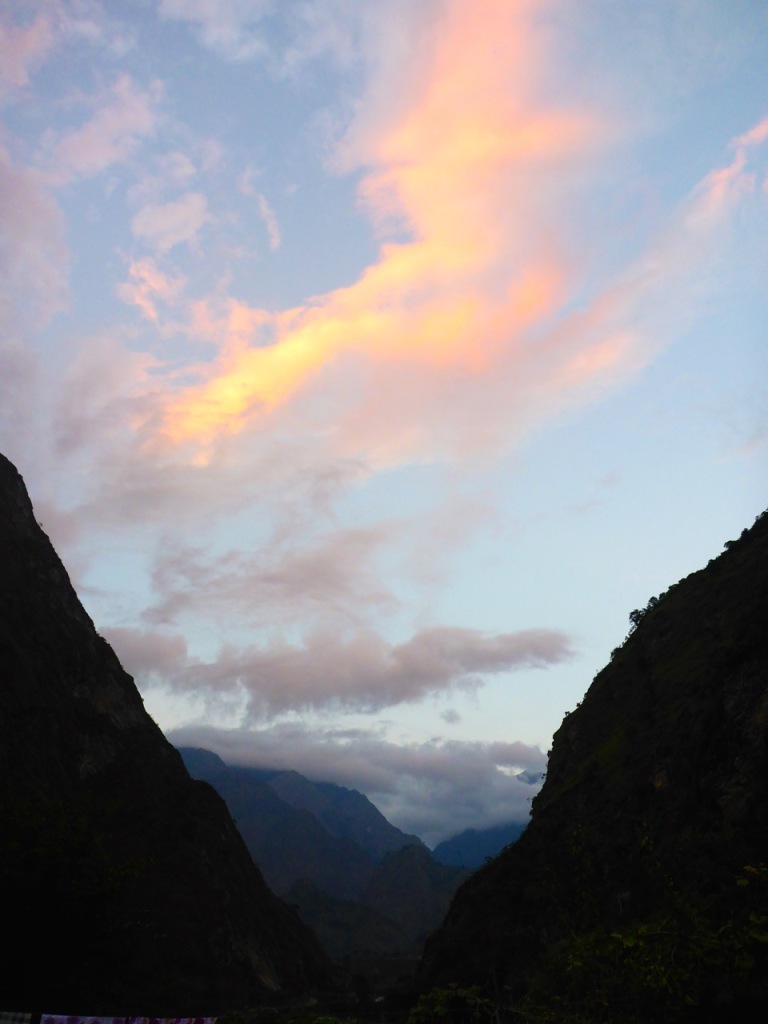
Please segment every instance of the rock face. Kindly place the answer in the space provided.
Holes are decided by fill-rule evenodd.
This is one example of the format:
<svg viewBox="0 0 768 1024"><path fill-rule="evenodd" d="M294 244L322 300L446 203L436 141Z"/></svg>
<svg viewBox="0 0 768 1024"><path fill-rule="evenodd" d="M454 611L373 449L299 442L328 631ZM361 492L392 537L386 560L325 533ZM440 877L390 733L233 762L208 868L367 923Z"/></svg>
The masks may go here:
<svg viewBox="0 0 768 1024"><path fill-rule="evenodd" d="M8 946L3 962L2 995L6 1005L53 1012L119 1014L180 1015L216 1013L261 1001L270 993L305 990L319 981L325 967L318 945L293 912L271 893L250 857L221 798L206 784L189 778L180 757L145 711L139 692L81 606L61 562L34 517L23 481L11 463L0 455L0 903Z"/></svg>
<svg viewBox="0 0 768 1024"><path fill-rule="evenodd" d="M593 683L581 705L565 719L554 740L546 782L534 803L530 825L517 843L469 879L457 893L445 922L427 945L421 967L421 986L480 985L494 1001L526 1011L528 1019L652 1020L723 1019L724 1008L768 1006L768 513L703 570L686 578L631 617L636 627Z"/></svg>

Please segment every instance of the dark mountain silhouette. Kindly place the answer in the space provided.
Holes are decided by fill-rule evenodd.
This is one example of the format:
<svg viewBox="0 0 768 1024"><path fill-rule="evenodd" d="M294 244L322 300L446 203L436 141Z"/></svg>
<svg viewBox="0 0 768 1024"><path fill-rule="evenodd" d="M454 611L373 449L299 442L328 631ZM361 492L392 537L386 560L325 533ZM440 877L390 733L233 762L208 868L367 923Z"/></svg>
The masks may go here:
<svg viewBox="0 0 768 1024"><path fill-rule="evenodd" d="M450 901L458 886L468 873L465 869L439 864L425 847L409 846L397 852L388 854L377 868L362 898L366 905L388 916L400 925L412 945L418 949L444 917Z"/></svg>
<svg viewBox="0 0 768 1024"><path fill-rule="evenodd" d="M494 1004L513 1008L529 1020L624 1020L657 1021L756 1019L755 1008L768 1009L768 514L764 514L714 561L630 616L634 629L593 683L580 706L566 717L554 739L546 781L534 802L531 821L522 838L462 885L441 928L426 945L421 968L421 986L479 986Z"/></svg>
<svg viewBox="0 0 768 1024"><path fill-rule="evenodd" d="M275 772L269 782L270 787L287 803L297 809L306 810L313 814L332 835L351 840L376 861L407 846L424 846L422 840L415 835L405 833L391 824L371 802L368 798L358 791L327 782L311 782L296 771Z"/></svg>
<svg viewBox="0 0 768 1024"><path fill-rule="evenodd" d="M296 771L228 765L215 753L200 748L180 747L179 750L190 774L210 782L215 778L223 785L229 776L252 781L255 790L263 784L283 803L298 811L307 811L334 837L350 839L374 860L378 860L386 854L407 845L424 845L419 837L405 833L391 824L371 802L361 793L333 783L311 781Z"/></svg>
<svg viewBox="0 0 768 1024"><path fill-rule="evenodd" d="M486 860L499 854L504 848L517 840L527 826L527 822L515 822L481 830L469 829L438 844L433 851L434 858L442 864L460 866L475 869L483 865Z"/></svg>
<svg viewBox="0 0 768 1024"><path fill-rule="evenodd" d="M274 792L269 783L272 772L245 767L229 766L209 752L184 749L180 750L190 774L211 784L227 804L248 849L272 890L283 897L298 879L309 879L325 891L341 899L354 898L363 890L373 869L372 859L351 840L331 835L310 811L294 809ZM201 763L200 754L206 757Z"/></svg>
<svg viewBox="0 0 768 1024"><path fill-rule="evenodd" d="M390 917L371 908L358 901L344 900L332 897L308 880L295 882L286 896L286 900L297 909L301 917L313 930L330 956L349 962L364 957L385 957L409 955L416 961L420 950L414 947L402 927Z"/></svg>
<svg viewBox="0 0 768 1024"><path fill-rule="evenodd" d="M360 900L373 875L377 861L385 854L409 845L424 846L418 837L404 833L391 824L363 794L331 783L313 782L296 772L229 765L212 752L191 748L179 748L190 775L209 782L225 800L254 859L276 894L286 894L297 881L309 880L327 894L343 900Z"/></svg>
<svg viewBox="0 0 768 1024"><path fill-rule="evenodd" d="M297 909L302 918L318 936L329 954L336 958L353 959L384 957L410 957L417 961L426 938L440 923L458 886L469 873L467 869L439 864L424 846L408 846L397 852L388 854L375 866L368 885L357 901L332 898L308 880L296 881L285 897Z"/></svg>
<svg viewBox="0 0 768 1024"><path fill-rule="evenodd" d="M180 757L147 714L134 684L82 608L63 566L35 518L23 481L11 463L0 455L0 904L6 940L0 986L5 1005L80 1013L125 1014L202 1014L253 1004L276 992L302 992L325 977L326 964L317 942L292 911L272 894L254 865L221 798L208 785L190 779Z"/></svg>
<svg viewBox="0 0 768 1024"><path fill-rule="evenodd" d="M225 800L252 855L275 892L287 899L319 936L334 957L368 954L418 954L427 934L439 924L458 885L468 873L463 868L437 863L419 838L402 832L389 822L363 794L331 783L310 781L298 772L230 766L212 752L191 748L179 748L190 774L209 782Z"/></svg>

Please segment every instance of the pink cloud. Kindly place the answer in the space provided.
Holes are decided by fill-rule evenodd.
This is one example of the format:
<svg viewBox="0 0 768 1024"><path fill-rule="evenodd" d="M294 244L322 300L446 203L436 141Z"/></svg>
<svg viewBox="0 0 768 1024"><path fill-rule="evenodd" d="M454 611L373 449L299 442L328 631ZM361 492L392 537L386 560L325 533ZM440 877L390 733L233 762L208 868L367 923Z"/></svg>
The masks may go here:
<svg viewBox="0 0 768 1024"><path fill-rule="evenodd" d="M163 203L150 203L141 208L132 219L131 226L134 236L142 241L159 254L166 253L180 243L193 241L203 226L211 220L208 210L206 197L201 192L188 192L176 200Z"/></svg>
<svg viewBox="0 0 768 1024"><path fill-rule="evenodd" d="M260 22L274 10L271 0L161 0L159 7L160 16L169 19L185 21L197 26L202 44L229 59L244 60L267 54L267 48L258 30Z"/></svg>
<svg viewBox="0 0 768 1024"><path fill-rule="evenodd" d="M155 324L159 324L158 306L173 306L178 302L187 283L184 277L163 272L150 256L143 259L131 260L129 267L129 279L118 286L118 294L123 301L138 308L142 315Z"/></svg>
<svg viewBox="0 0 768 1024"><path fill-rule="evenodd" d="M381 447L379 458L406 457L421 449L434 428L429 410L432 401L442 404L460 381L485 381L518 346L527 329L554 313L562 300L566 267L550 240L559 214L557 197L547 214L536 182L551 181L551 173L595 155L599 128L585 113L547 107L537 99L531 79L543 45L532 26L530 5L489 3L479 10L448 4L432 45L419 53L411 103L385 124L379 116L376 135L366 129L363 109L344 145L345 159L368 167L360 193L373 218L385 225L392 218L408 239L382 243L379 260L352 285L274 318L275 342L267 346L244 345L204 372L204 383L169 407L168 432L173 439L192 438L204 444L220 432L240 432L253 418L265 418L314 386L314 381L355 359L367 378L357 407L345 408L335 428L342 437ZM388 429L385 448L377 399L389 408L396 397L401 413L400 430ZM404 366L415 397L392 394L392 379L402 380ZM428 410L423 423L412 420L417 407ZM494 45L500 35L506 40L503 52Z"/></svg>
<svg viewBox="0 0 768 1024"><path fill-rule="evenodd" d="M456 627L434 627L414 635L409 641L399 644L388 643L372 630L316 632L297 644L275 638L259 648L222 647L213 661L184 657L185 652L173 644L171 658L163 641L145 645L140 664L146 673L157 673L165 684L192 697L217 700L221 695L233 694L243 701L243 723L255 723L290 711L333 710L372 712L458 690L474 690L482 685L481 675L504 673L559 664L573 656L569 638L559 631L539 629L496 635ZM145 635L145 629L133 636L126 630L115 634L119 655L124 656L127 669L137 675L131 657Z"/></svg>
<svg viewBox="0 0 768 1024"><path fill-rule="evenodd" d="M749 167L750 156L768 141L768 116L740 136L733 140L730 147L734 153L733 159L728 165L713 171L703 180L698 189L697 202L693 209L694 215L699 219L715 221L723 217L742 199L755 191L757 187L757 171ZM768 174L763 173L763 189L768 183Z"/></svg>
<svg viewBox="0 0 768 1024"><path fill-rule="evenodd" d="M421 460L475 460L511 449L529 430L576 405L592 402L636 373L695 316L712 261L722 251L716 236L724 219L755 187L744 154L757 152L765 133L759 125L738 139L734 161L706 178L638 257L600 286L587 283L597 244L576 210L594 203L618 134L613 124L547 90L548 38L536 4L493 1L476 7L454 2L436 6L429 16L410 13L372 58L373 79L337 152L337 166L362 173L359 199L382 236L378 259L352 283L278 314L231 301L253 328L234 334L221 317L208 323L217 358L195 366L196 382L168 397L163 432L155 440L159 451L177 450L203 464L229 438L241 437L244 449L289 431L324 440L332 456L365 460L371 470Z"/></svg>
<svg viewBox="0 0 768 1024"><path fill-rule="evenodd" d="M122 74L110 89L95 100L96 109L92 117L78 128L60 137L51 134L47 140L42 160L47 178L52 184L61 185L82 177L90 177L119 162L125 161L137 148L141 139L154 133L157 126L156 106L161 92L160 84L156 83L147 91L139 89L128 75Z"/></svg>
<svg viewBox="0 0 768 1024"><path fill-rule="evenodd" d="M256 198L260 215L266 227L269 243L269 247L271 251L276 251L281 246L281 233L279 223L276 214L263 194L259 193Z"/></svg>
<svg viewBox="0 0 768 1024"><path fill-rule="evenodd" d="M201 297L172 265L175 247L195 240L210 218L206 196L196 190L164 203L163 189L188 183L195 167L178 149L156 162L152 198L136 212L132 228L153 256L134 259L119 291L165 339L171 326L192 343L172 366L154 368L152 413L123 448L100 455L101 463L126 466L124 487L113 470L105 477L104 515L119 508L137 488L167 509L169 464L188 481L212 462L210 479L220 480L238 460L256 470L259 480L286 484L290 463L315 480L324 467L356 464L363 474L409 461L447 459L476 461L510 449L530 429L577 403L594 400L646 364L696 306L690 299L701 263L718 250L713 233L730 210L747 195L765 136L764 122L738 137L730 163L707 178L640 258L600 290L587 294L576 256L590 262L590 239L580 238L570 219L585 173L606 158L606 128L587 111L556 100L543 86L549 53L535 4L490 2L479 11L449 2L410 13L390 29L371 61L372 80L339 147L339 163L361 173L361 203L383 232L379 258L352 283L282 312L258 308L228 294L227 272ZM129 153L157 124L156 95L123 78L100 99L94 116L71 135L51 140L50 154L62 146L62 177L89 172ZM213 6L195 8L201 18L212 16ZM93 448L107 443L93 431Z"/></svg>
<svg viewBox="0 0 768 1024"><path fill-rule="evenodd" d="M379 259L350 284L280 313L257 307L230 295L226 270L202 297L173 266L174 247L194 239L209 216L205 195L192 191L166 204L157 197L171 180L182 186L194 168L176 149L158 170L156 199L137 210L133 227L154 255L134 260L118 294L136 306L164 340L172 329L185 339L184 359L153 369L151 402L142 377L135 386L149 412L130 438L136 403L119 405L126 417L121 445L108 449L93 420L94 471L103 469L99 516L122 518L127 506L154 516L204 517L215 504L204 488L229 495L238 466L259 482L261 507L284 518L290 490L300 476L318 485L327 467L355 466L358 476L411 461L451 459L473 463L509 450L530 430L571 406L595 400L640 370L699 308L695 292L707 288L707 264L720 254L717 231L748 195L766 133L760 124L738 138L723 174L715 171L681 204L641 256L597 290L587 291L575 256L589 264L591 241L573 227L572 206L578 204L585 173L606 158L606 131L589 113L555 100L541 88L548 52L533 4L487 3L479 13L462 4L438 5L432 19L414 12L393 28L373 63L373 80L339 149L345 167L362 171L361 201L383 233ZM724 179L733 202L718 201ZM76 435L86 442L88 422L80 422ZM246 176L240 188L260 196ZM396 93L392 106L383 103L392 85Z"/></svg>
<svg viewBox="0 0 768 1024"><path fill-rule="evenodd" d="M188 655L186 639L180 634L168 634L150 630L112 626L102 628L102 634L114 649L123 664L130 667L130 673L145 684L151 677L175 672L186 662Z"/></svg>
<svg viewBox="0 0 768 1024"><path fill-rule="evenodd" d="M132 439L152 417L156 406L149 372L156 363L152 356L126 350L119 335L104 334L84 338L73 354L66 370L56 382L56 392L52 399L52 447L57 459L65 456L92 457L94 441L98 440L98 458L96 473L107 479L110 472L115 472L114 461L115 453L129 446Z"/></svg>
<svg viewBox="0 0 768 1024"><path fill-rule="evenodd" d="M286 544L278 534L266 539L255 553L233 551L213 555L169 544L157 557L152 578L156 600L145 612L146 620L152 622L173 622L190 613L202 615L210 622L231 620L237 610L257 620L263 626L274 617L284 624L299 615L305 622L313 618L351 623L362 620L366 609L391 610L398 602L382 583L377 572L376 557L393 538L399 526L380 523L375 526L343 529L321 535L313 534L304 526L292 532Z"/></svg>
<svg viewBox="0 0 768 1024"><path fill-rule="evenodd" d="M24 322L40 327L66 304L69 255L64 240L64 222L60 211L43 186L38 175L27 169L15 167L5 150L0 147L0 294L4 295L0 310L3 333L7 332L11 322Z"/></svg>
<svg viewBox="0 0 768 1024"><path fill-rule="evenodd" d="M198 172L194 161L189 155L177 149L158 156L151 161L150 169L140 177L136 184L131 186L128 192L129 199L137 207L152 202L157 202L170 190L177 191L188 188Z"/></svg>
<svg viewBox="0 0 768 1024"><path fill-rule="evenodd" d="M14 25L7 21L0 21L0 84L10 88L20 88L28 83L30 74L44 59L53 47L54 35L51 19L46 14L38 14L32 23L22 26Z"/></svg>

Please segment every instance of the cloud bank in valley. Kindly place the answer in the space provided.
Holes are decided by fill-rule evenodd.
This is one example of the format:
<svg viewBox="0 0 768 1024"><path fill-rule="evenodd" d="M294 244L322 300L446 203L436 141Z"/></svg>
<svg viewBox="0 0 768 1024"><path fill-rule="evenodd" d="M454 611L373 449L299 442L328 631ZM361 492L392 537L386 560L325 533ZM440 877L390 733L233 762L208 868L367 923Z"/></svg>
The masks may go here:
<svg viewBox="0 0 768 1024"><path fill-rule="evenodd" d="M227 763L295 770L316 781L329 781L365 792L387 818L404 831L416 834L431 846L467 828L484 828L515 821L526 822L539 782L528 782L525 773L536 779L546 766L546 755L537 747L518 742L465 742L440 739L418 744L388 742L374 731L332 731L286 723L249 732L217 730L198 725L175 729L169 736L176 746L195 746L216 751Z"/></svg>

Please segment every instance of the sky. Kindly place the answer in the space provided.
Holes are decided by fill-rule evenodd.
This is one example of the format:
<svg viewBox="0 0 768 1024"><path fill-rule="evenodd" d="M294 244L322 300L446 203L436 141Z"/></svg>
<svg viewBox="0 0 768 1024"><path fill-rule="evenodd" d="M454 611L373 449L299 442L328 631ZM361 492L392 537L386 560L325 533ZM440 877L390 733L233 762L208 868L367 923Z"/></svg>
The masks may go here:
<svg viewBox="0 0 768 1024"><path fill-rule="evenodd" d="M459 831L526 819L554 733L627 634L629 613L711 559L768 505L768 9L757 0L158 0L0 0L0 448L24 475L38 518L62 558L85 607L135 680L150 713L174 743L208 747L230 762L288 769L360 789L397 825L432 844Z"/></svg>

